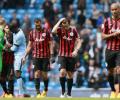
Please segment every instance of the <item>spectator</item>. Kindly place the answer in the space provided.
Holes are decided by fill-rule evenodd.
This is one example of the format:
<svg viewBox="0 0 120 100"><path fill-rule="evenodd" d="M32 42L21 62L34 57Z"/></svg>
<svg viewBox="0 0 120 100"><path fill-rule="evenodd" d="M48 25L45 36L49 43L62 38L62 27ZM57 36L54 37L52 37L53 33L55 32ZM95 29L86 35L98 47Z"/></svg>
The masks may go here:
<svg viewBox="0 0 120 100"><path fill-rule="evenodd" d="M43 2L44 15L45 19L47 19L50 23L52 27L54 23L53 24L54 16L53 3L49 0L45 0L44 4Z"/></svg>

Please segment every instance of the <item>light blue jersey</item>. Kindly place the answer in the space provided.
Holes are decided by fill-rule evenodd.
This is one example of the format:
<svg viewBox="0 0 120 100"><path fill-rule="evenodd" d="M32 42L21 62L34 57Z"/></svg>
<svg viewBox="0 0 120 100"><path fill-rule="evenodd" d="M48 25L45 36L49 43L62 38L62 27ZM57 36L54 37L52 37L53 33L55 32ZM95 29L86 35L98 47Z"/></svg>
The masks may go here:
<svg viewBox="0 0 120 100"><path fill-rule="evenodd" d="M11 51L14 51L14 54L15 56L24 55L26 48L26 39L24 34L22 30L20 29L18 33L13 33L13 46L11 47Z"/></svg>
<svg viewBox="0 0 120 100"><path fill-rule="evenodd" d="M15 71L19 70L23 70L21 68L24 66L20 63L22 63L21 60L25 53L26 45L26 39L24 34L22 30L20 28L19 31L17 33L13 33L13 45L10 49L12 50L10 51L14 51L14 69ZM18 95L23 95L24 93L23 82L22 77L18 78L17 77L18 91Z"/></svg>
<svg viewBox="0 0 120 100"><path fill-rule="evenodd" d="M26 47L26 39L24 34L22 30L20 28L18 33L13 33L13 46L11 47L11 51L14 51L14 70L20 70L21 62L21 60L25 53Z"/></svg>

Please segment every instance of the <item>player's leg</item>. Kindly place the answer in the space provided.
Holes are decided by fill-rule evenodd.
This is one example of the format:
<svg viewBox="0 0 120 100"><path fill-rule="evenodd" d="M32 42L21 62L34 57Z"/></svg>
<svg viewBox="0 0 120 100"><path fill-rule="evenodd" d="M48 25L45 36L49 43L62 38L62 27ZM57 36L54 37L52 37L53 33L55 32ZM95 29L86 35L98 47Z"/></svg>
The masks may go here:
<svg viewBox="0 0 120 100"><path fill-rule="evenodd" d="M45 86L43 93L42 91L41 97L43 97L47 96L48 86L49 81L48 77L49 65L49 59L47 58L43 58L42 61L43 59L42 63L43 61L42 66L42 77L44 84L44 88Z"/></svg>
<svg viewBox="0 0 120 100"><path fill-rule="evenodd" d="M115 98L116 97L115 93L114 80L114 69L116 65L115 58L115 53L113 51L107 50L106 50L105 54L106 64L107 62L108 76L108 81L110 85L111 90L110 97L111 98Z"/></svg>
<svg viewBox="0 0 120 100"><path fill-rule="evenodd" d="M73 72L67 71L67 97L71 97L71 93L73 84Z"/></svg>
<svg viewBox="0 0 120 100"><path fill-rule="evenodd" d="M35 58L33 59L34 71L34 79L35 87L37 95L37 99L38 98L40 97L40 83L41 69L40 68L41 64L41 60L37 58Z"/></svg>
<svg viewBox="0 0 120 100"><path fill-rule="evenodd" d="M48 88L49 79L48 78L47 72L43 71L42 72L42 77L44 84L44 89L42 93L41 92L41 97L46 97L47 96Z"/></svg>
<svg viewBox="0 0 120 100"><path fill-rule="evenodd" d="M73 83L73 76L75 69L75 58L68 58L66 59L67 63L67 68L66 66L67 74L67 97L70 98L72 97L71 94Z"/></svg>
<svg viewBox="0 0 120 100"><path fill-rule="evenodd" d="M115 87L117 98L120 98L120 52L117 52L116 62L116 66L117 66L115 69L115 84L116 82Z"/></svg>
<svg viewBox="0 0 120 100"><path fill-rule="evenodd" d="M6 84L6 79L4 77L0 77L0 83L3 90L3 93L1 97L6 97L4 96L8 94Z"/></svg>
<svg viewBox="0 0 120 100"><path fill-rule="evenodd" d="M120 98L120 65L117 70L118 70L118 77L119 89L118 87L119 90L119 94L118 92L117 98Z"/></svg>
<svg viewBox="0 0 120 100"><path fill-rule="evenodd" d="M21 74L21 68L20 70L21 64L21 59L23 58L20 58L20 56L15 56L14 63L14 71L17 82L18 86L18 95L19 97L23 97L24 95L24 93L23 82ZM21 56L21 57L22 57L22 56Z"/></svg>
<svg viewBox="0 0 120 100"><path fill-rule="evenodd" d="M0 76L2 72L2 65L3 67L2 60L2 56L0 56ZM2 55L1 52L0 55Z"/></svg>
<svg viewBox="0 0 120 100"><path fill-rule="evenodd" d="M110 98L115 98L115 93L114 80L114 73L113 75L114 71L114 68L109 68L108 71L108 81L111 89Z"/></svg>
<svg viewBox="0 0 120 100"><path fill-rule="evenodd" d="M61 87L62 92L60 97L63 98L65 97L65 91L67 90L65 90L66 76L66 66L65 57L58 57L58 61L60 65L59 71L60 69L59 79Z"/></svg>
<svg viewBox="0 0 120 100"><path fill-rule="evenodd" d="M13 65L10 65L9 68L10 68L8 74L8 93L11 98L14 94L14 72Z"/></svg>
<svg viewBox="0 0 120 100"><path fill-rule="evenodd" d="M2 96L4 96L2 97L7 96L8 93L7 88L6 82L7 78L8 67L7 69L8 65L7 67L5 63L3 63L3 66L2 71L0 77L0 83L2 88L4 92ZM6 94L7 95L5 95L5 94Z"/></svg>
<svg viewBox="0 0 120 100"><path fill-rule="evenodd" d="M19 93L18 91L18 96L23 97L24 97L24 93L23 82L21 75L21 71L20 70L16 70L15 73L15 75L17 80L18 88Z"/></svg>

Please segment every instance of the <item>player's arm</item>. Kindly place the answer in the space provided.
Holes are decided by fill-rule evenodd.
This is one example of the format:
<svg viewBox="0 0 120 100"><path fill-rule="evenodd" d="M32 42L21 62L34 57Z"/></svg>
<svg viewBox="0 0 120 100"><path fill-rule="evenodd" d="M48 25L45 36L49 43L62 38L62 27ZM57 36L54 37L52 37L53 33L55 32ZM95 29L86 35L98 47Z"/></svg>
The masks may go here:
<svg viewBox="0 0 120 100"><path fill-rule="evenodd" d="M54 41L53 40L49 42L50 48L50 62L53 63L55 62L54 51L54 42L53 44Z"/></svg>
<svg viewBox="0 0 120 100"><path fill-rule="evenodd" d="M27 56L30 52L32 48L32 43L33 42L29 41L26 49L24 57L26 58Z"/></svg>
<svg viewBox="0 0 120 100"><path fill-rule="evenodd" d="M116 33L109 34L103 33L102 34L102 39L107 40L105 39L109 39L116 36Z"/></svg>
<svg viewBox="0 0 120 100"><path fill-rule="evenodd" d="M54 54L53 49L54 48L53 45L53 41L49 41L50 53L52 56Z"/></svg>
<svg viewBox="0 0 120 100"><path fill-rule="evenodd" d="M17 36L15 41L10 49L10 50L14 52L17 51L17 50L23 41L22 42L22 37L23 36L19 35Z"/></svg>
<svg viewBox="0 0 120 100"><path fill-rule="evenodd" d="M75 33L76 40L75 38L75 45L73 53L72 51L72 56L75 57L76 57L80 48L82 43L80 42L82 42L76 28L73 28L73 32Z"/></svg>
<svg viewBox="0 0 120 100"><path fill-rule="evenodd" d="M0 40L0 50L4 49L4 46L1 42Z"/></svg>
<svg viewBox="0 0 120 100"><path fill-rule="evenodd" d="M76 43L73 53L72 51L72 56L75 57L76 57L81 46L81 42L80 38L76 38L76 42L75 45Z"/></svg>
<svg viewBox="0 0 120 100"><path fill-rule="evenodd" d="M5 33L1 32L0 37L0 50L4 49L3 40L3 35L1 35Z"/></svg>
<svg viewBox="0 0 120 100"><path fill-rule="evenodd" d="M59 26L61 23L65 18L61 18L53 28L52 30L52 34L57 34L57 30Z"/></svg>
<svg viewBox="0 0 120 100"><path fill-rule="evenodd" d="M29 54L32 48L32 43L33 42L29 41L26 49L25 54L22 59L22 64L24 64L26 60L27 55Z"/></svg>
<svg viewBox="0 0 120 100"><path fill-rule="evenodd" d="M104 39L104 40L112 38L118 35L116 32L109 31L108 26L108 21L107 18L104 22L104 24L102 26L103 31L102 34L102 39ZM109 35L109 33L110 33L110 34Z"/></svg>
<svg viewBox="0 0 120 100"><path fill-rule="evenodd" d="M76 40L76 45L74 50L77 52L80 50L81 44L81 40L82 39L78 38Z"/></svg>

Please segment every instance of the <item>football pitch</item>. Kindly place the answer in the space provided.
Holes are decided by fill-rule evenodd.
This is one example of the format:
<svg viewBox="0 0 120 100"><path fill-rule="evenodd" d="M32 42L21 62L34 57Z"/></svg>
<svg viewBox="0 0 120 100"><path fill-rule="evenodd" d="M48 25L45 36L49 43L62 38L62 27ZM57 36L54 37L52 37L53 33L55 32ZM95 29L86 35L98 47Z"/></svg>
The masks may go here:
<svg viewBox="0 0 120 100"><path fill-rule="evenodd" d="M111 100L108 98L57 98L51 97L48 97L44 98L10 98L12 99L8 98L0 98L2 100ZM111 99L114 100L120 100L120 99Z"/></svg>

